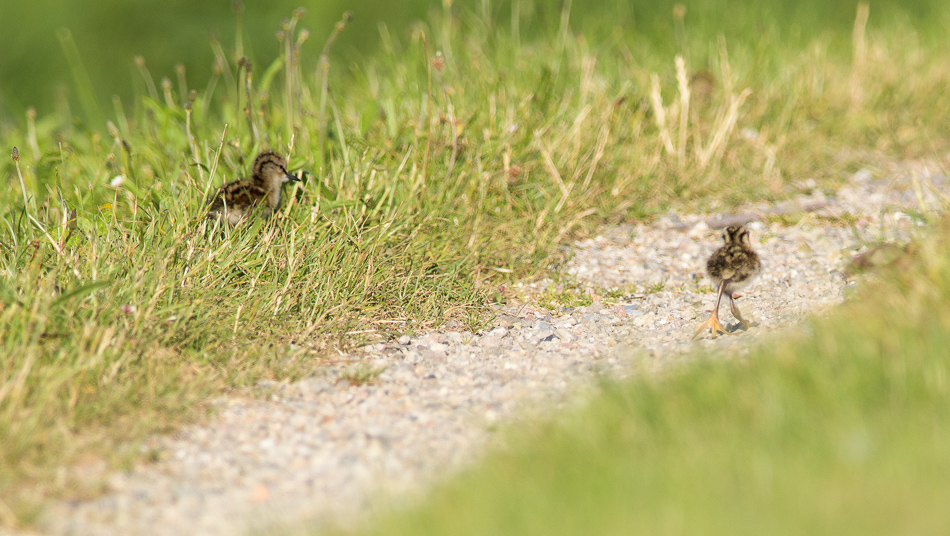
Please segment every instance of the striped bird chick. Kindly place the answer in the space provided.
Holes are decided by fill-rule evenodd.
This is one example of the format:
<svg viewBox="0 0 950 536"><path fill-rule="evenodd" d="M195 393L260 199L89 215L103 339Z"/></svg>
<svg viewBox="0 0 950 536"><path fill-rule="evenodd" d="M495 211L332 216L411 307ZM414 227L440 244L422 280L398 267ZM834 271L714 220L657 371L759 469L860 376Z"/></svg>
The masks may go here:
<svg viewBox="0 0 950 536"><path fill-rule="evenodd" d="M752 249L749 231L742 225L730 225L723 234L724 244L707 260L707 274L718 287L716 303L711 315L695 332L694 338L706 329L710 329L713 339L719 334L731 333L720 324L718 312L723 295L727 296L731 305L731 312L743 329L748 329L749 323L744 319L735 303L735 293L749 284L761 271L761 261L757 253Z"/></svg>
<svg viewBox="0 0 950 536"><path fill-rule="evenodd" d="M300 181L298 177L288 172L285 159L274 151L266 151L259 154L253 162L251 178L229 182L220 187L208 200L209 209L208 218L222 218L232 225L236 225L257 207L263 217L269 217L280 205L282 185L286 183Z"/></svg>

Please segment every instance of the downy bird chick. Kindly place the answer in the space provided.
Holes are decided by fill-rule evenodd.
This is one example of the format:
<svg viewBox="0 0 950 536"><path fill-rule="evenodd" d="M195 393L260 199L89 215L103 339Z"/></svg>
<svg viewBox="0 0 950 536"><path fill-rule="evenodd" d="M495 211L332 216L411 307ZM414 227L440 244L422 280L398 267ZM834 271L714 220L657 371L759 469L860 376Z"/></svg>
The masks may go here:
<svg viewBox="0 0 950 536"><path fill-rule="evenodd" d="M707 262L707 274L718 287L717 300L711 315L695 332L694 338L708 327L714 339L719 333L725 334L729 333L720 323L718 313L721 299L724 294L729 298L731 305L731 312L743 328L747 329L749 325L742 317L733 297L736 292L750 283L761 272L761 262L757 253L752 249L749 231L742 225L730 225L723 234L724 245L714 252Z"/></svg>
<svg viewBox="0 0 950 536"><path fill-rule="evenodd" d="M252 175L250 179L232 181L223 185L208 200L209 209L208 218L220 217L232 225L236 225L256 208L265 217L269 217L280 205L282 185L290 181L297 182L299 178L287 171L285 159L274 151L266 151L259 154L254 161L252 168Z"/></svg>

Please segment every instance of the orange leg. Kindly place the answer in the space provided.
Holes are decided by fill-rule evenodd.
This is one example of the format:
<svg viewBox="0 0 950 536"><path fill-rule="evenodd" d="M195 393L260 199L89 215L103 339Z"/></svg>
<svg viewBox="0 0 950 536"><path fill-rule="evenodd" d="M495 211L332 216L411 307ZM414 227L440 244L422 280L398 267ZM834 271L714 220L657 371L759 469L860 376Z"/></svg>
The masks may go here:
<svg viewBox="0 0 950 536"><path fill-rule="evenodd" d="M740 312L738 308L735 303L734 297L730 296L731 307L731 311L734 316L739 322L742 329L747 330L751 325L742 317Z"/></svg>
<svg viewBox="0 0 950 536"><path fill-rule="evenodd" d="M719 334L730 334L722 325L718 317L719 308L727 280L720 281L715 308L710 316L696 331L693 337L694 339L708 327L710 329L712 337L714 338Z"/></svg>

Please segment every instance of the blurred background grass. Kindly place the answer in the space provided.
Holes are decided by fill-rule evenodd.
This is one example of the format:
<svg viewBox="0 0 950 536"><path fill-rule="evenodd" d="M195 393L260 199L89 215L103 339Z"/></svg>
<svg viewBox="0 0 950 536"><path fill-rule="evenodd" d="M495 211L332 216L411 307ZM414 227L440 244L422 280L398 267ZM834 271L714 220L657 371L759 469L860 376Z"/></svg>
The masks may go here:
<svg viewBox="0 0 950 536"><path fill-rule="evenodd" d="M201 87L210 76L214 57L209 43L212 35L220 39L225 50L234 49L238 5L243 21L241 34L246 56L259 65L266 65L280 54L275 34L283 20L298 7L308 10L303 22L313 37L301 47L305 72L315 73L316 61L324 41L343 12L350 11L356 15L333 49L336 57L354 60L379 48L381 23L397 34L410 33L413 21L424 19L429 11L453 4L452 0L410 0L399 2L377 2L373 0L276 0L265 3L199 2L176 0L162 2L106 0L89 4L57 0L39 0L19 5L13 0L1 0L0 5L0 35L5 36L0 57L0 116L20 116L31 105L42 115L53 108L58 94L69 95L72 84L69 64L57 33L64 28L70 30L101 107L107 107L113 94L128 102L134 93L138 75L133 58L142 55L156 80L164 76L175 79L175 65L184 64L191 85ZM758 42L782 42L794 47L826 34L832 49L850 53L847 31L854 22L855 0L763 0L752 2L737 0L696 0L680 2L686 9L685 28L679 28L670 14L676 2L644 0L596 0L573 3L570 15L572 28L592 40L620 34L632 47L652 49L644 56L667 58L684 51L695 66L709 61L717 35L722 33L731 44L754 46ZM471 11L499 24L509 24L515 7L526 39L558 29L564 0L494 0L455 0L453 8ZM917 28L924 39L939 39L946 34L950 18L940 2L929 0L881 0L872 2L869 28L902 20ZM682 35L688 27L689 41ZM691 44L699 48L682 50Z"/></svg>

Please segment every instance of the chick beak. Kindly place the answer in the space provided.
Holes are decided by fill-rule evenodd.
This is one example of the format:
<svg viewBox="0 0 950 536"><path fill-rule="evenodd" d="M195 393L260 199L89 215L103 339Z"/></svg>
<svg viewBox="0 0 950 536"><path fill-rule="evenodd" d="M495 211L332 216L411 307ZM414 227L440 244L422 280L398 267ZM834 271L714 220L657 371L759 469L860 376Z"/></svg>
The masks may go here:
<svg viewBox="0 0 950 536"><path fill-rule="evenodd" d="M286 172L285 177L285 181L283 182L300 182L300 178L294 175L289 172Z"/></svg>

